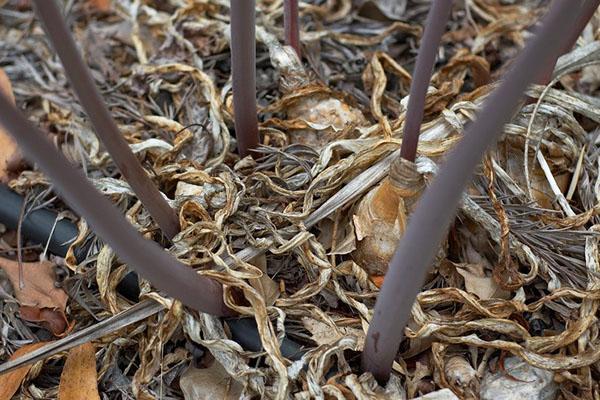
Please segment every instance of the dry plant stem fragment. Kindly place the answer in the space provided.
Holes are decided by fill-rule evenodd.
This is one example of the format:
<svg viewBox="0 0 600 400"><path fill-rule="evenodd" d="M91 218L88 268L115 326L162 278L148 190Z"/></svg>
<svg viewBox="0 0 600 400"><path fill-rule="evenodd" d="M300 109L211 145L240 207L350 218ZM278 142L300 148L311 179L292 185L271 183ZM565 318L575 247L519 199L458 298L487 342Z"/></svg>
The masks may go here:
<svg viewBox="0 0 600 400"><path fill-rule="evenodd" d="M355 229L358 237L357 248L352 256L358 264L364 267L375 280L380 281L376 278L385 274L398 242L405 230L407 215L412 209L423 188L424 183L414 163L423 115L426 95L441 38L446 26L452 6L452 0L434 1L428 14L424 34L419 51L412 80L400 155L393 163L388 177L379 185L365 196L360 203L354 217Z"/></svg>
<svg viewBox="0 0 600 400"><path fill-rule="evenodd" d="M406 120L404 125L401 150L401 157L413 162L415 161L419 135L424 111L425 100L438 49L442 34L445 30L452 6L452 0L438 0L433 2L427 17L425 25L424 35L420 45L410 90L410 95L406 115Z"/></svg>
<svg viewBox="0 0 600 400"><path fill-rule="evenodd" d="M387 381L395 358L414 302L423 282L424 278L453 217L462 194L476 166L480 161L486 149L502 131L502 126L510 120L527 85L534 81L545 65L556 57L572 29L583 3L570 0L560 0L554 2L537 35L526 46L501 84L488 99L476 120L467 129L463 139L449 155L445 164L421 199L393 258L375 307L372 320L367 335L362 360L363 370L371 372L381 382Z"/></svg>
<svg viewBox="0 0 600 400"><path fill-rule="evenodd" d="M259 142L256 97L256 54L255 31L255 0L231 0L230 4L231 10L230 16L231 22L231 53L233 88L234 117L235 129L238 146L238 152L242 158L251 154L251 150L257 147Z"/></svg>
<svg viewBox="0 0 600 400"><path fill-rule="evenodd" d="M91 121L96 132L122 174L138 197L163 231L169 238L173 238L179 231L179 225L176 213L170 206L150 179L138 160L130 149L102 100L89 71L78 52L76 45L54 0L34 0L36 13L42 22L45 30L61 60L68 78Z"/></svg>
<svg viewBox="0 0 600 400"><path fill-rule="evenodd" d="M13 137L30 162L36 163L51 180L56 191L79 215L83 216L97 234L118 254L120 258L157 287L186 305L196 310L220 316L231 315L231 311L224 305L222 287L219 283L199 275L191 268L176 260L156 243L145 239L125 220L120 211L95 189L82 173L71 165L62 154L58 152L42 132L29 123L25 117L14 107L6 97L0 94L0 123Z"/></svg>
<svg viewBox="0 0 600 400"><path fill-rule="evenodd" d="M299 21L298 4L298 0L284 0L284 19L285 41L286 45L291 46L295 50L297 55L300 60L301 58L301 54L299 30Z"/></svg>

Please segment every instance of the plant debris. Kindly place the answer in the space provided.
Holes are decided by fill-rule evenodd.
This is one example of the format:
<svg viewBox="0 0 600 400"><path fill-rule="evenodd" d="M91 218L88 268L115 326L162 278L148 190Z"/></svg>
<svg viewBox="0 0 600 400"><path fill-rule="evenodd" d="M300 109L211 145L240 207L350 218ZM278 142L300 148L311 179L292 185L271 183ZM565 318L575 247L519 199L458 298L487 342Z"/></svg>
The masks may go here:
<svg viewBox="0 0 600 400"><path fill-rule="evenodd" d="M378 230L364 200L393 180L402 139L410 84L429 3L420 1L308 1L299 3L302 61L285 42L283 2L256 0L256 83L260 144L253 158L238 156L234 127L230 53L229 2L205 0L191 2L146 0L65 2L63 11L101 95L129 147L178 216L181 231L168 242L98 139L28 2L9 0L0 8L0 66L11 81L17 106L125 217L142 236L159 244L181 263L222 284L226 305L255 324L255 348L234 339L240 332L227 320L187 309L140 278L131 280L131 268L54 193L52 182L33 165L6 180L7 185L24 198L28 210L46 208L77 225L79 233L65 257L44 252L45 245L20 238L16 230L0 229L0 251L11 271L0 272L0 358L3 363L33 354L20 368L0 376L0 399L55 398L68 374L69 353L90 340L97 364L97 388L100 398L196 398L203 395L279 398L414 398L447 389L459 398L479 398L487 376L509 379L512 359L546 372L556 385L558 399L593 398L598 392L600 349L597 314L600 301L599 109L600 19L597 12L569 52L561 57L547 86L535 84L472 180L414 307L391 377L385 388L360 368L360 354L379 291L364 240ZM454 4L428 88L411 188L415 203L442 163L529 38L549 4L533 0L471 0ZM61 333L23 315L22 306L63 310L66 326ZM386 215L386 229L402 231L414 207L404 199ZM20 297L43 279L43 292L64 294L62 307ZM31 264L53 269L54 276L29 273ZM20 290L17 265L21 259L25 286ZM135 290L132 298L123 296L123 284Z"/></svg>

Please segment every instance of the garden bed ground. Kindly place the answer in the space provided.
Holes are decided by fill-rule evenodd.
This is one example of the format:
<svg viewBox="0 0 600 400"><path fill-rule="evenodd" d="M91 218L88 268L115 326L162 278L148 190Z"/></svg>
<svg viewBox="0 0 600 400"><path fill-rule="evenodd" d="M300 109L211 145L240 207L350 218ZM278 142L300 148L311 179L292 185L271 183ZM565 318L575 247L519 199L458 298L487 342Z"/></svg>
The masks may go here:
<svg viewBox="0 0 600 400"><path fill-rule="evenodd" d="M281 1L257 1L257 89L261 139L260 158L238 158L233 127L227 1L66 1L67 20L111 112L131 147L178 214L182 230L172 242L165 239L120 174L96 137L27 1L9 0L0 10L0 66L10 79L17 105L96 186L117 205L143 235L164 245L174 257L224 284L227 302L257 325L239 329L236 322L196 313L157 293L143 280L140 300L126 299L120 283L130 270L52 191L52 185L39 170L27 165L6 178L8 186L25 198L22 217L42 206L77 224L80 235L65 258L53 255L40 243L24 239L19 230L4 229L0 237L0 361L34 351L33 342L59 343L66 346L46 351L31 368L0 376L0 400L6 378L15 381L16 398L55 398L68 381L96 382L101 398L114 399L261 397L268 398L412 398L446 388L461 398L486 398L494 372L509 382L521 381L507 369L518 357L533 367L552 371L546 389L563 399L600 397L600 342L597 315L600 302L599 215L600 49L597 13L571 52L560 59L551 86L532 86L524 103L477 171L415 306L392 376L385 389L360 370L360 355L381 279L371 273L381 255L364 243L385 230L402 232L413 206L403 201L391 226L378 226L364 202L383 181L395 178L393 162L399 148L414 61L429 3L425 1L310 1L301 3L302 63L283 45ZM542 1L470 0L456 3L439 54L427 99L417 162L418 180L426 186L483 102L529 37L548 3ZM239 336L258 332L264 351L254 351ZM96 369L85 369L86 354L95 353ZM94 346L72 347L80 337Z"/></svg>

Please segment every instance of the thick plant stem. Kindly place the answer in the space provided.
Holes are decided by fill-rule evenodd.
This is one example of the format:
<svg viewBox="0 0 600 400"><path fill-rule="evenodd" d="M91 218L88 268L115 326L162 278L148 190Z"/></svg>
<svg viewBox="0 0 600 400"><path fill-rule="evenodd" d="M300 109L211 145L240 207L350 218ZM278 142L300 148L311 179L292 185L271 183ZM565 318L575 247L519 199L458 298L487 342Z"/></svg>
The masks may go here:
<svg viewBox="0 0 600 400"><path fill-rule="evenodd" d="M79 169L73 167L62 154L58 152L42 132L33 126L7 99L4 95L0 95L0 123L13 137L29 161L36 164L51 180L57 193L80 215L86 219L96 233L117 253L120 258L147 279L156 287L194 309L220 316L234 314L224 304L221 284L197 274L192 268L181 263L170 255L156 243L145 239L128 223L120 211L106 198L93 187Z"/></svg>
<svg viewBox="0 0 600 400"><path fill-rule="evenodd" d="M454 215L465 188L488 146L493 143L502 131L502 126L510 120L527 86L536 79L545 64L554 59L566 41L580 12L582 3L571 0L555 0L538 33L527 45L501 84L487 100L477 119L467 129L463 139L450 153L431 185L425 192L409 222L407 229L394 255L377 301L366 339L362 360L363 369L372 373L379 382L387 381L415 300L431 263Z"/></svg>
<svg viewBox="0 0 600 400"><path fill-rule="evenodd" d="M234 118L236 136L238 145L238 151L241 157L253 154L251 150L255 149L259 144L256 96L256 53L255 30L255 0L231 0L230 4L231 8L231 53L233 88Z"/></svg>
<svg viewBox="0 0 600 400"><path fill-rule="evenodd" d="M423 119L426 94L433 70L438 49L442 35L445 30L452 6L453 0L437 0L433 1L426 20L424 34L420 46L412 79L402 139L401 153L400 156L409 161L414 162L415 160L421 124Z"/></svg>
<svg viewBox="0 0 600 400"><path fill-rule="evenodd" d="M542 85L546 85L551 81L555 66L558 59L561 55L569 52L574 45L584 29L600 5L600 0L584 0L583 5L576 23L565 44L558 55L551 62L547 64L543 72L539 74L538 78L535 83Z"/></svg>
<svg viewBox="0 0 600 400"><path fill-rule="evenodd" d="M166 235L170 238L174 237L179 231L178 217L146 173L126 142L104 103L88 69L78 51L73 38L67 27L55 0L34 0L35 10L42 23L47 34L65 69L67 77L92 123L96 132L122 174L140 200Z"/></svg>
<svg viewBox="0 0 600 400"><path fill-rule="evenodd" d="M299 59L301 59L300 34L299 33L299 23L298 0L284 0L284 25L286 46L287 45L291 46L295 51Z"/></svg>

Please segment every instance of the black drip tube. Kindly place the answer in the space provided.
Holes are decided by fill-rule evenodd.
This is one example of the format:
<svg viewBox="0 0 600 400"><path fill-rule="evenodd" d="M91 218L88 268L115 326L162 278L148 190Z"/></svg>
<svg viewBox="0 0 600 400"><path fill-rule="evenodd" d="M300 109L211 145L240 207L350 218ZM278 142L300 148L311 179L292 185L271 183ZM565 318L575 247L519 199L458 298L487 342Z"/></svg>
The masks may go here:
<svg viewBox="0 0 600 400"><path fill-rule="evenodd" d="M24 238L45 246L48 242L48 250L57 256L65 257L70 244L78 235L78 229L72 222L66 219L57 220L58 216L56 212L41 208L25 214L21 226L21 232ZM224 318L230 329L233 339L241 345L246 351L263 351L262 345L255 321L251 318L235 318ZM13 230L17 229L24 201L23 197L13 191L5 185L0 184L0 223ZM135 272L131 272L124 276L117 286L117 291L126 298L132 301L138 301L140 294L138 276ZM281 351L283 356L291 360L298 360L306 351L303 346L285 337L281 344ZM78 261L82 261L87 253L89 245L85 245L75 250L75 255Z"/></svg>

